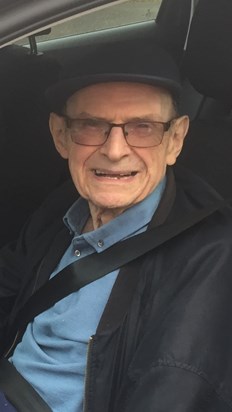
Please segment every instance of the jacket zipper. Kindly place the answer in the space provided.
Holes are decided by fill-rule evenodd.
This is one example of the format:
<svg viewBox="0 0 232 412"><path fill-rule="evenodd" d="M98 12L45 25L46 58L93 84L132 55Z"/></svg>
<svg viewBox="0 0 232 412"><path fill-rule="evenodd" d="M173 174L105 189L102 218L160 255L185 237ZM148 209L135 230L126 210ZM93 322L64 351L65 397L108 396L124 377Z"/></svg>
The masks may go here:
<svg viewBox="0 0 232 412"><path fill-rule="evenodd" d="M90 357L94 339L94 335L89 338L87 349L87 355L86 359L87 359L86 363L85 378L85 384L84 395L83 408L83 412L87 412L88 404L87 398L88 396L89 378L90 361Z"/></svg>

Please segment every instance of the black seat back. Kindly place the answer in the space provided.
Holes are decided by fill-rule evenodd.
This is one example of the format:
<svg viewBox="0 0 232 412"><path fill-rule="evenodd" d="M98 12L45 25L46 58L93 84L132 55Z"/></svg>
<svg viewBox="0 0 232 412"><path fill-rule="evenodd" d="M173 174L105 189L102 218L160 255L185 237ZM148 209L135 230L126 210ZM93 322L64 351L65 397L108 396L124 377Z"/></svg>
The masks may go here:
<svg viewBox="0 0 232 412"><path fill-rule="evenodd" d="M186 51L183 63L183 74L195 91L198 104L191 123L190 131L187 137L184 149L180 157L180 162L189 167L203 177L219 191L225 197L232 198L232 164L231 160L232 150L232 120L231 116L232 96L232 2L228 0L199 0L191 25Z"/></svg>
<svg viewBox="0 0 232 412"><path fill-rule="evenodd" d="M30 55L27 48L16 46L10 46L1 50L0 83L0 128L1 132L0 139L0 186L1 190L0 203L0 245L15 238L26 219L41 202L47 194L66 178L66 164L55 151L48 127L48 120L49 112L44 94L45 89L59 76L59 66L55 61L43 55Z"/></svg>

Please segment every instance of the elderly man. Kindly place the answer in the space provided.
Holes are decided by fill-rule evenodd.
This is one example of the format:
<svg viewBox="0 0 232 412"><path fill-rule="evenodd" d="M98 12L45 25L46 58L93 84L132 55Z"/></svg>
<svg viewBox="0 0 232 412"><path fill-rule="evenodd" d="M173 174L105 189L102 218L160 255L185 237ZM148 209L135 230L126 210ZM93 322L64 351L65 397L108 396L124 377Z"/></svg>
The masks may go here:
<svg viewBox="0 0 232 412"><path fill-rule="evenodd" d="M231 212L215 192L199 179L182 170L173 173L172 167L181 151L189 123L188 116L178 116L177 107L180 87L177 68L169 56L161 49L154 47L153 55L148 59L141 54L138 66L129 53L122 60L112 53L98 66L93 62L88 74L65 80L54 86L48 94L53 111L50 117L50 127L56 148L62 157L68 160L72 182L55 192L32 217L24 229L16 247L11 246L2 251L0 279L1 283L1 324L3 351L8 361L3 360L0 367L0 386L5 404L20 411L88 412L213 412L232 411L231 327L232 303L231 297L232 227ZM17 314L34 291L55 280L69 264L93 257L97 259L116 244L126 245L126 252L131 253L130 242L146 233L156 240L158 246L125 265L120 262L120 254L116 255L119 264L103 276L75 291L62 295L20 329L11 347ZM78 274L81 279L89 274L84 271Z"/></svg>

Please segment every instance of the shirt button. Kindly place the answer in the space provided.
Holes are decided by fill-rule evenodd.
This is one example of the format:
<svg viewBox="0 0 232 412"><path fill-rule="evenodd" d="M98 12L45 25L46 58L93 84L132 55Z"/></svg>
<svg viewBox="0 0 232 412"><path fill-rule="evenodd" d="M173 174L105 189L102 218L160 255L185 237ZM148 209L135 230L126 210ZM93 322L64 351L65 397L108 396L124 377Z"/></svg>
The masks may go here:
<svg viewBox="0 0 232 412"><path fill-rule="evenodd" d="M82 253L78 250L75 250L74 252L75 256L79 257L81 254Z"/></svg>
<svg viewBox="0 0 232 412"><path fill-rule="evenodd" d="M99 240L97 244L99 246L97 247L101 247L100 248L104 246L104 241L103 240Z"/></svg>

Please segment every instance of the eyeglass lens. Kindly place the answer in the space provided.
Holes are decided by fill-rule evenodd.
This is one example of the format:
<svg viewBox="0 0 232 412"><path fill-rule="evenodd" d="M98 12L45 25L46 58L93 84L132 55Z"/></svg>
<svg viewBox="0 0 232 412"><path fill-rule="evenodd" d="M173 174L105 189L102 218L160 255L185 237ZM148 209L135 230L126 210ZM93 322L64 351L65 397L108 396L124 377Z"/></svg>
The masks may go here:
<svg viewBox="0 0 232 412"><path fill-rule="evenodd" d="M120 127L128 144L135 147L150 147L159 145L161 143L165 130L165 125L161 122L150 122L148 121L130 122L123 124L111 124L106 122L89 119L73 119L69 127L70 127L71 137L74 143L82 145L90 145L97 146L105 143L111 131L115 127Z"/></svg>

